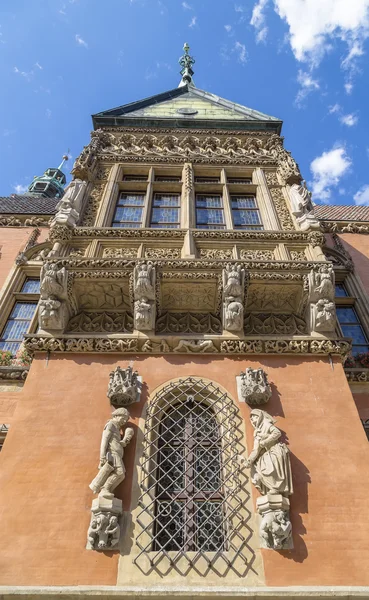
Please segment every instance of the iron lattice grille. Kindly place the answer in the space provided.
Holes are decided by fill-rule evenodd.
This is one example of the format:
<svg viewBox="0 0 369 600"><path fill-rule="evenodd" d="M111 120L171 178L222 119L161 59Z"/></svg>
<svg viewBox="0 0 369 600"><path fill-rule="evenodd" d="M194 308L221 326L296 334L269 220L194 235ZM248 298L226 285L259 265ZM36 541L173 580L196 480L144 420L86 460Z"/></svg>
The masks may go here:
<svg viewBox="0 0 369 600"><path fill-rule="evenodd" d="M138 563L140 557L147 556L151 566L156 566L165 555L172 566L185 556L190 565L194 565L200 557L205 558L209 566L222 559L229 567L238 557L245 565L251 557L244 554L247 542L244 525L248 511L244 508L245 494L241 492L241 481L238 457L240 437L238 412L231 398L213 384L193 377L169 383L148 407L144 436L144 450L141 464L142 468L141 491L137 523L140 528L136 541L139 551L134 561Z"/></svg>

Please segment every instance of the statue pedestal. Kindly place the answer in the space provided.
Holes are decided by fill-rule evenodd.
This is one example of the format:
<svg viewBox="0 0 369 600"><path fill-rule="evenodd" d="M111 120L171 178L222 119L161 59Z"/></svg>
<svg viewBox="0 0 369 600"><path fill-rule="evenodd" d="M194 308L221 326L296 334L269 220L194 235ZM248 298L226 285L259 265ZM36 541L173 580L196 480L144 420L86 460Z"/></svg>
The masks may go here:
<svg viewBox="0 0 369 600"><path fill-rule="evenodd" d="M289 516L289 510L290 504L289 499L279 494L268 494L257 498L256 502L257 510L261 516L260 529L260 546L263 548L278 550L293 549L292 531L292 527Z"/></svg>
<svg viewBox="0 0 369 600"><path fill-rule="evenodd" d="M87 549L103 551L117 550L119 545L120 531L119 518L122 514L122 501L114 497L110 498L100 496L92 501L91 516L91 520L88 532Z"/></svg>

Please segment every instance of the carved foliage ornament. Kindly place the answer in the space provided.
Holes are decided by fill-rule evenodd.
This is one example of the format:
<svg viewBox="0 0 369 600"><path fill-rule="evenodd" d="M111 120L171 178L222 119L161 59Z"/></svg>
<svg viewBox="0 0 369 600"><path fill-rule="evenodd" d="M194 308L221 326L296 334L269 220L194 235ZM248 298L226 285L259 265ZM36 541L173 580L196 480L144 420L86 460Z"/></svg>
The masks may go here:
<svg viewBox="0 0 369 600"><path fill-rule="evenodd" d="M245 372L241 372L237 382L239 389L240 401L244 401L250 405L259 405L267 403L270 398L272 393L270 384L269 384L267 375L263 369L254 369L250 368L246 368Z"/></svg>

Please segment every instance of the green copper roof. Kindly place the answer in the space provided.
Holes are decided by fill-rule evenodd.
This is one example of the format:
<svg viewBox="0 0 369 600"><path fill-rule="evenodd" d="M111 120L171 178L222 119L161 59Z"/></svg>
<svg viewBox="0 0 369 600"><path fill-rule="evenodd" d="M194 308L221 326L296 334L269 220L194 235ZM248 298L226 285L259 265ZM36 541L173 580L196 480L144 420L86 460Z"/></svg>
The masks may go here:
<svg viewBox="0 0 369 600"><path fill-rule="evenodd" d="M182 81L179 87L143 100L125 105L93 115L94 128L120 126L169 127L243 129L265 129L279 133L283 122L279 119L222 98L214 94L194 87L193 82L187 83Z"/></svg>

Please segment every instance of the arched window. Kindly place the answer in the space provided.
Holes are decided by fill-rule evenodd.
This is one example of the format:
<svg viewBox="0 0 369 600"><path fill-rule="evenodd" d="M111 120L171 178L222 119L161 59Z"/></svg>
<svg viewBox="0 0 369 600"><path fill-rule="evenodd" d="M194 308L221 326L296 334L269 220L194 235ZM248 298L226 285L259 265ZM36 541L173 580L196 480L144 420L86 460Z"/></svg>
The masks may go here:
<svg viewBox="0 0 369 600"><path fill-rule="evenodd" d="M164 413L160 424L158 462L156 478L156 496L155 513L156 517L154 546L156 550L200 550L215 551L223 549L224 541L222 506L224 498L222 481L220 428L210 404L196 401L193 395L188 395L184 401L171 407Z"/></svg>
<svg viewBox="0 0 369 600"><path fill-rule="evenodd" d="M250 533L245 526L245 516L251 513L243 506L248 497L243 486L246 480L241 471L238 456L243 450L242 440L244 435L240 427L241 420L234 402L223 390L207 380L192 377L171 382L162 389L148 405L144 436L144 448L141 463L141 491L137 520L138 530L136 538L138 553L134 560L137 564L141 556L146 556L152 566L159 564L164 555L172 566L185 556L191 566L201 557L205 558L208 565L213 565L221 556L229 567L236 559L245 565L249 558L243 554Z"/></svg>

